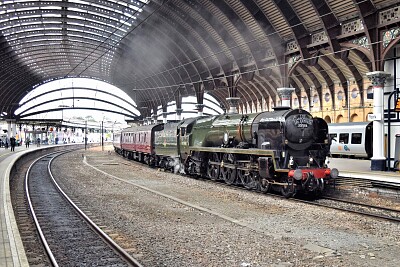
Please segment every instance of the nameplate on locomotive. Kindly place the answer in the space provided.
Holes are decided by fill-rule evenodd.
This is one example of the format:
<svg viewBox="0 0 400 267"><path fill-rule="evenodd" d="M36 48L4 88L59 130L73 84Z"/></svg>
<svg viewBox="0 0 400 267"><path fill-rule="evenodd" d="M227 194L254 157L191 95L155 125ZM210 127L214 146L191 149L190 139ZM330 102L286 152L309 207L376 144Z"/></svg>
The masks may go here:
<svg viewBox="0 0 400 267"><path fill-rule="evenodd" d="M307 115L303 114L299 114L299 115L294 116L293 121L294 125L298 128L307 128L313 124L313 120Z"/></svg>

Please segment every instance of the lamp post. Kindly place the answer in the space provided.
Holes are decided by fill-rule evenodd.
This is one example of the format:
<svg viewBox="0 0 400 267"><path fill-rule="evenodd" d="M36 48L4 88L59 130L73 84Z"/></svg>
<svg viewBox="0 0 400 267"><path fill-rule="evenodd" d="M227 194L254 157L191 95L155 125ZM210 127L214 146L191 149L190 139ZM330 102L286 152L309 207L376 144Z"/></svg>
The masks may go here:
<svg viewBox="0 0 400 267"><path fill-rule="evenodd" d="M87 150L87 120L85 120L85 150Z"/></svg>
<svg viewBox="0 0 400 267"><path fill-rule="evenodd" d="M114 127L117 121L114 121L112 125L112 139L110 140L114 141Z"/></svg>
<svg viewBox="0 0 400 267"><path fill-rule="evenodd" d="M102 119L101 126L101 141L102 151L104 151L104 141L103 134L104 124L103 126L103 121Z"/></svg>

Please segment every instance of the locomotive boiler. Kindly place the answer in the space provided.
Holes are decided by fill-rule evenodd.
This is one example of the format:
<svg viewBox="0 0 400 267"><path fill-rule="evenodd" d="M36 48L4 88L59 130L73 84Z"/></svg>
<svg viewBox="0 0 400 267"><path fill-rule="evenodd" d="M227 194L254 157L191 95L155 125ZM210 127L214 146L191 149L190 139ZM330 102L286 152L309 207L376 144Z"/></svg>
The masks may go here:
<svg viewBox="0 0 400 267"><path fill-rule="evenodd" d="M222 180L229 184L238 184L250 189L265 192L272 189L280 191L284 196L289 197L298 192L317 195L323 192L325 188L338 174L337 170L328 168L325 161L329 153L330 144L328 134L328 127L325 121L319 118L313 118L311 114L301 109L276 108L274 111L243 115L237 114L227 114L186 119L176 123L169 123L143 127L133 127L122 132L121 136L133 136L129 139L122 139L120 148L136 147L124 144L124 140L146 142L147 151L125 151L116 147L116 151L131 158L140 160L150 165L170 170L179 170L191 175L205 177L215 180ZM138 135L153 137L147 139Z"/></svg>

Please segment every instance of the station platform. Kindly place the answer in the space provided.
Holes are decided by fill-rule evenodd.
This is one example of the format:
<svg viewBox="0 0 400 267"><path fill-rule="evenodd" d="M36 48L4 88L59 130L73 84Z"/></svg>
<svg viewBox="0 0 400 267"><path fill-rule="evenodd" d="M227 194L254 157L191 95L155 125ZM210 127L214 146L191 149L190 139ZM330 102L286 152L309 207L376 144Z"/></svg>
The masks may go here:
<svg viewBox="0 0 400 267"><path fill-rule="evenodd" d="M0 148L0 267L28 267L29 265L18 229L11 203L9 180L9 175L11 167L20 156L35 149L40 149L35 145L31 145L29 149L24 146L15 148L15 152L11 152L10 148L6 149L3 147ZM400 172L383 172L370 170L370 161L364 160L337 158L331 158L329 167L338 169L340 176L354 178L368 178L372 180L378 180L396 183L400 183ZM45 145L41 145L41 147L50 147Z"/></svg>
<svg viewBox="0 0 400 267"><path fill-rule="evenodd" d="M9 182L10 178L9 176L11 168L15 161L22 155L30 150L37 149L36 146L31 145L29 149L24 146L16 147L14 152L11 152L10 148L6 149L3 147L0 148L0 267L28 267L29 265L18 229L13 210L11 202L10 190Z"/></svg>
<svg viewBox="0 0 400 267"><path fill-rule="evenodd" d="M371 171L370 168L371 162L368 160L353 159L345 158L331 158L328 166L331 168L338 168L340 177L357 178L367 179L379 181L384 181L390 183L400 183L400 172L388 171Z"/></svg>

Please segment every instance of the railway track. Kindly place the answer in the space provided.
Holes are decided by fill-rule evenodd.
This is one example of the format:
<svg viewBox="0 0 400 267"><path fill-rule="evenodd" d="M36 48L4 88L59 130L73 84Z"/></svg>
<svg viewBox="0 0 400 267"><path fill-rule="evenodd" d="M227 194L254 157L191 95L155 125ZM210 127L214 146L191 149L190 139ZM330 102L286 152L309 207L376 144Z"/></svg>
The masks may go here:
<svg viewBox="0 0 400 267"><path fill-rule="evenodd" d="M304 203L311 205L319 206L351 213L385 220L400 223L400 210L384 207L362 203L356 202L349 200L340 199L332 197L323 196L319 199L313 200L307 200L299 198L291 198L287 201L292 201ZM286 198L282 196L275 193L263 193L273 197L280 198ZM245 188L238 186L232 186L238 190L242 190ZM226 186L233 187L231 186L227 185L222 182L221 181L221 185ZM262 193L258 191L252 191L255 193ZM206 181L208 179L203 179Z"/></svg>
<svg viewBox="0 0 400 267"><path fill-rule="evenodd" d="M27 256L31 265L60 266L138 266L143 266L121 248L84 214L68 197L60 188L55 181L51 172L51 163L53 159L63 153L53 153L44 156L33 162L26 173L25 184L26 197L24 201L28 204L32 218L36 225L38 236L31 232L32 225L21 232L23 240L36 240L40 238L40 241L44 247L48 258L39 257L40 251L36 247L35 252L28 251ZM24 208L19 207L22 213Z"/></svg>
<svg viewBox="0 0 400 267"><path fill-rule="evenodd" d="M367 216L400 223L400 210L391 208L384 207L362 203L330 197L324 197L313 202L314 206L315 205L326 207L339 210Z"/></svg>
<svg viewBox="0 0 400 267"><path fill-rule="evenodd" d="M339 176L336 180L335 183L336 186L355 186L363 188L385 188L389 189L400 190L400 183L387 182L383 181L367 179L358 178L342 177Z"/></svg>
<svg viewBox="0 0 400 267"><path fill-rule="evenodd" d="M367 188L372 188L373 186L371 182L372 181L367 179L355 178L343 177L339 176L335 181L335 186L353 186Z"/></svg>
<svg viewBox="0 0 400 267"><path fill-rule="evenodd" d="M289 201L295 201L308 204L334 209L361 215L385 220L395 222L400 222L400 210L377 206L360 203L349 200L340 199L332 197L324 196L316 200L308 200L297 198L290 198ZM337 186L347 186L356 187L373 188L373 181L366 179L341 177L336 185ZM220 180L213 181L207 178L201 177L196 177L196 179L211 183L216 183L220 185L239 190L245 189L244 187L232 184L228 186L224 181ZM260 194L265 194L273 197L286 198L275 193L265 193L254 190L249 190L249 191ZM134 161L139 164L147 166L146 164ZM186 175L186 177L193 178L192 176ZM124 164L129 166L133 164Z"/></svg>

